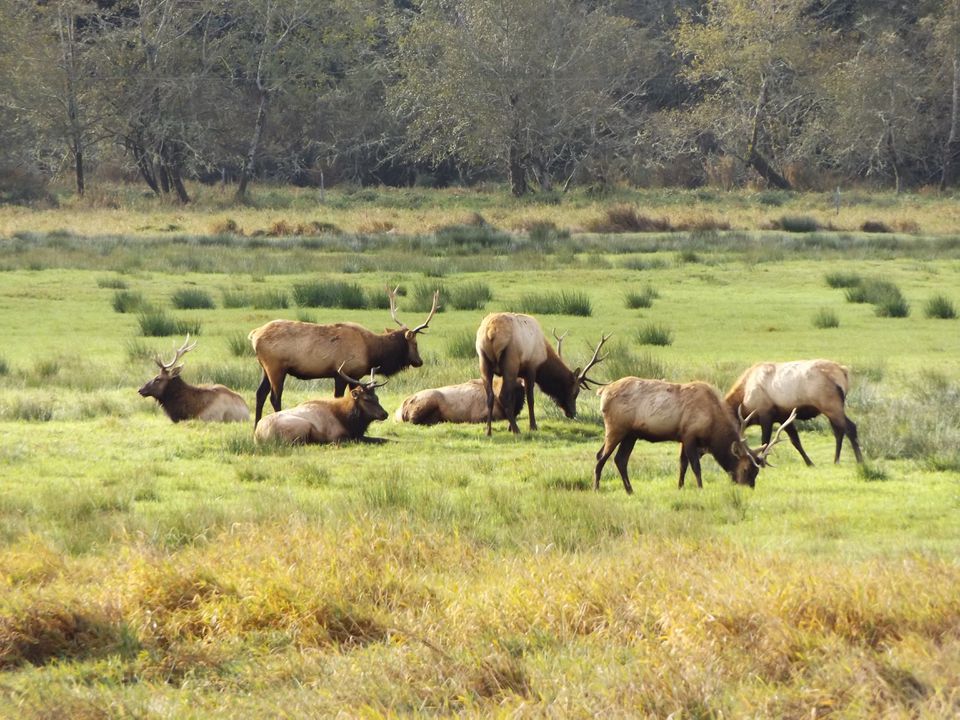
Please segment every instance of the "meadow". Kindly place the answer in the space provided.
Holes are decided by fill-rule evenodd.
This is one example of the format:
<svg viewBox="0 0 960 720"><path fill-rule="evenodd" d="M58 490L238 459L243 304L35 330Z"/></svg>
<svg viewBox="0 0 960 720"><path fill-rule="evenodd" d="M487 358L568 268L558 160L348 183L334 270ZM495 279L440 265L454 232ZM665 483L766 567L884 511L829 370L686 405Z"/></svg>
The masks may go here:
<svg viewBox="0 0 960 720"><path fill-rule="evenodd" d="M945 717L960 713L960 329L960 220L950 199L864 195L838 215L823 196L669 193L555 196L537 204L492 193L363 190L326 196L265 190L250 208L226 208L214 194L185 210L122 194L40 209L0 208L0 571L0 717L142 718L475 716L626 717ZM546 331L568 332L563 355L572 367L587 360L602 332L613 332L608 357L592 374L603 381L628 375L709 381L724 390L753 361L829 357L852 368L848 414L858 423L866 463L858 467L848 446L833 466L833 435L821 419L800 425L814 467L808 469L787 442L777 448L753 491L735 486L710 458L704 459L704 488L677 489L678 445L638 443L630 464L635 495L627 497L611 463L596 494L591 476L603 432L597 396L583 392L572 422L538 393L539 432L513 437L502 422L487 439L481 426L411 427L389 420L370 429L384 444L286 448L254 445L250 425L173 424L137 390L190 331L199 344L184 360L186 381L227 383L252 403L260 375L245 334L272 318L358 322L374 330L391 325L384 287L401 285L400 319L422 321L436 287L445 306L419 344L425 366L396 375L378 393L390 414L408 393L477 376L472 334L487 311L535 311ZM331 381L290 381L283 406L332 393ZM637 232L645 217L664 221L652 232ZM861 232L870 219L892 232Z"/></svg>

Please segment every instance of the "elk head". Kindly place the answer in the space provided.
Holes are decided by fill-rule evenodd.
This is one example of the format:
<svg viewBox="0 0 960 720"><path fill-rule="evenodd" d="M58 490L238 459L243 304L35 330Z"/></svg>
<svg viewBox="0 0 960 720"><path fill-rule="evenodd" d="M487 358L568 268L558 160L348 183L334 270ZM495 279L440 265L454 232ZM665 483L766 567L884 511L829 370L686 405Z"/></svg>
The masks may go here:
<svg viewBox="0 0 960 720"><path fill-rule="evenodd" d="M588 377L587 373L590 369L604 360L606 356L599 357L600 350L611 335L601 335L601 339L596 348L591 359L582 369L578 367L572 371L572 381L565 397L559 399L558 403L567 418L574 418L576 414L576 402L581 389L587 389L591 383L596 386L606 385ZM558 337L554 331L554 336L557 340L557 348L559 357L563 339L566 333Z"/></svg>
<svg viewBox="0 0 960 720"><path fill-rule="evenodd" d="M734 482L754 487L760 468L773 466L767 459L774 446L782 441L781 434L784 429L796 420L797 412L796 407L790 415L779 427L771 442L753 450L748 447L745 431L756 411L751 412L745 419L742 414L742 404L737 408L737 415L739 422L739 439L732 444L731 451L738 459L738 463L734 473Z"/></svg>
<svg viewBox="0 0 960 720"><path fill-rule="evenodd" d="M382 421L387 419L388 414L380 403L375 391L376 388L385 385L386 381L377 383L375 377L376 367L371 369L370 380L365 383L349 376L343 372L344 362L338 369L338 374L347 382L350 389L350 393L361 415L376 420Z"/></svg>
<svg viewBox="0 0 960 720"><path fill-rule="evenodd" d="M439 290L434 291L432 307L425 321L421 324L411 329L397 318L396 296L400 286L397 286L393 291L387 289L390 305L391 318L400 326L401 330L395 332L402 332L407 344L408 350L407 363L413 367L421 367L423 363L418 351L416 334L426 331L430 322L440 307L439 300Z"/></svg>
<svg viewBox="0 0 960 720"><path fill-rule="evenodd" d="M197 343L189 344L190 337L188 333L185 340L180 348L175 351L175 356L169 363L165 363L159 354L153 359L160 369L159 374L142 386L138 391L141 396L159 398L163 396L171 379L178 377L183 368L183 364L176 365L182 356L194 348Z"/></svg>

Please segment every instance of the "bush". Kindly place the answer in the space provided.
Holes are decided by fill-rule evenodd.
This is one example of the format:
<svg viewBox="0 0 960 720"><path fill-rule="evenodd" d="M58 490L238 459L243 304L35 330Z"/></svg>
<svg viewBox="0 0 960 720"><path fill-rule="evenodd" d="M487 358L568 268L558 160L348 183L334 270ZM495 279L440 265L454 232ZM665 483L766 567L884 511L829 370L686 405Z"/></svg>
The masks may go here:
<svg viewBox="0 0 960 720"><path fill-rule="evenodd" d="M447 356L453 359L469 359L476 357L475 334L467 330L463 330L451 336L446 345Z"/></svg>
<svg viewBox="0 0 960 720"><path fill-rule="evenodd" d="M367 298L359 284L340 281L328 281L326 282L313 282L294 285L293 292L293 298L300 307L328 307L352 309L362 309L367 307Z"/></svg>
<svg viewBox="0 0 960 720"><path fill-rule="evenodd" d="M863 283L863 277L856 273L839 271L828 273L825 277L826 282L829 287L837 289L855 287Z"/></svg>
<svg viewBox="0 0 960 720"><path fill-rule="evenodd" d="M875 314L880 317L888 317L901 318L909 316L909 305L903 296L897 296L891 296L884 298L879 302L875 304Z"/></svg>
<svg viewBox="0 0 960 720"><path fill-rule="evenodd" d="M835 328L839 326L839 318L833 310L825 308L821 308L813 318L813 325L817 328L824 329L831 328Z"/></svg>
<svg viewBox="0 0 960 720"><path fill-rule="evenodd" d="M820 229L820 225L814 218L807 216L784 216L774 222L774 228L795 233L805 233L814 232Z"/></svg>
<svg viewBox="0 0 960 720"><path fill-rule="evenodd" d="M857 303L866 303L875 305L886 304L898 301L903 301L902 293L896 285L890 281L875 279L867 279L854 286L849 287L845 294L848 302Z"/></svg>
<svg viewBox="0 0 960 720"><path fill-rule="evenodd" d="M664 326L659 324L649 324L638 329L636 333L636 337L639 344L644 345L667 346L673 343L672 332Z"/></svg>
<svg viewBox="0 0 960 720"><path fill-rule="evenodd" d="M449 290L447 296L449 305L455 309L462 310L482 310L487 303L493 299L493 294L488 284L478 281L463 283Z"/></svg>
<svg viewBox="0 0 960 720"><path fill-rule="evenodd" d="M925 306L925 314L927 318L954 319L957 315L955 307L950 299L943 295L936 295L928 300Z"/></svg>
<svg viewBox="0 0 960 720"><path fill-rule="evenodd" d="M47 181L44 175L32 167L18 166L3 162L0 166L0 204L5 203L24 204L50 198L47 189Z"/></svg>
<svg viewBox="0 0 960 720"><path fill-rule="evenodd" d="M588 296L580 292L572 291L562 291L558 293L534 294L525 294L518 300L519 312L534 314L559 314L579 316L592 316L592 304Z"/></svg>
<svg viewBox="0 0 960 720"><path fill-rule="evenodd" d="M893 232L891 228L881 221L868 220L863 223L860 228L862 232L871 233L888 233Z"/></svg>
<svg viewBox="0 0 960 720"><path fill-rule="evenodd" d="M140 292L123 290L120 290L114 293L112 304L114 311L121 313L129 313L139 311L147 308L147 304L143 296Z"/></svg>
<svg viewBox="0 0 960 720"><path fill-rule="evenodd" d="M209 293L202 289L189 287L177 290L171 297L171 302L174 308L181 309L214 309L215 305L213 299Z"/></svg>
<svg viewBox="0 0 960 720"><path fill-rule="evenodd" d="M669 222L665 219L654 219L638 213L635 207L625 204L613 206L607 209L601 218L586 223L586 229L591 232L604 233L641 232L662 232L671 230Z"/></svg>
<svg viewBox="0 0 960 720"><path fill-rule="evenodd" d="M649 285L641 291L630 291L625 294L625 306L629 309L633 309L648 308L652 306L653 300L660 296L652 286Z"/></svg>

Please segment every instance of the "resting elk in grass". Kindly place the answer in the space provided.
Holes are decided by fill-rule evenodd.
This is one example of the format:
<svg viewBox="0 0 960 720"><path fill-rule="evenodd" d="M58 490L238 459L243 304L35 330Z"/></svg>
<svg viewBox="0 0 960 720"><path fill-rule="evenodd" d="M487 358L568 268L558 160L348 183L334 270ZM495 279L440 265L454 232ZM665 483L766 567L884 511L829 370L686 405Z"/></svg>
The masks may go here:
<svg viewBox="0 0 960 720"><path fill-rule="evenodd" d="M287 375L302 379L334 378L336 397L342 397L348 384L337 369L344 366L346 374L362 377L376 367L382 375L390 376L408 367L420 367L422 362L417 345L417 335L425 331L439 307L439 291L434 293L432 307L425 322L411 329L397 319L396 290L388 291L391 317L401 327L378 334L354 323L319 324L287 320L274 320L252 331L249 337L264 375L256 394L255 426L260 422L264 403L268 394L274 411L280 411L284 383Z"/></svg>
<svg viewBox="0 0 960 720"><path fill-rule="evenodd" d="M178 361L188 352L196 346L196 342L189 344L189 333L182 346L176 350L174 358L168 363L164 363L159 354L155 358L155 362L160 368L160 373L140 388L138 393L142 396L155 398L173 422L192 419L216 422L236 422L249 420L249 411L247 405L239 394L220 384L196 386L186 383L180 376L184 364L177 365Z"/></svg>
<svg viewBox="0 0 960 720"><path fill-rule="evenodd" d="M476 343L481 375L486 396L487 420L486 434L490 436L494 410L493 375L502 377L499 400L512 432L519 433L514 408L514 397L521 392L518 380L523 378L531 430L537 430L534 409L534 384L552 398L568 418L576 417L576 403L579 391L590 383L601 385L587 377L586 373L604 358L597 358L600 350L609 337L603 335L589 363L582 369L570 370L561 359L562 337L558 337L557 352L552 348L535 318L524 314L505 312L490 314L483 319L477 331Z"/></svg>
<svg viewBox="0 0 960 720"><path fill-rule="evenodd" d="M595 473L595 489L599 489L601 472L609 456L616 450L615 463L628 494L633 493L627 470L629 458L638 439L654 442L675 441L681 442L679 488L683 487L688 465L692 467L698 486L702 488L700 456L708 451L736 483L754 487L760 468L768 465L767 456L780 439L780 432L790 426L796 416L795 412L782 424L774 441L754 451L747 446L743 433L750 419L737 418L715 387L703 382L679 384L664 381L625 377L599 389L605 432L604 444L598 452Z"/></svg>
<svg viewBox="0 0 960 720"><path fill-rule="evenodd" d="M810 419L822 413L829 419L836 440L835 463L839 463L844 434L848 437L858 463L863 461L855 424L845 413L845 402L849 389L849 369L831 360L818 359L777 363L767 362L755 364L743 373L726 395L726 400L730 407L735 409L742 406L744 412L752 415L752 423L761 425L762 442L769 442L774 423L783 423L794 407L798 420ZM814 465L803 448L795 425L787 425L786 431L791 442L808 466Z"/></svg>
<svg viewBox="0 0 960 720"><path fill-rule="evenodd" d="M370 380L365 383L355 379L344 373L342 364L338 370L338 376L349 389L345 397L328 400L314 400L305 402L293 408L277 412L265 418L255 427L255 438L256 442L273 441L296 444L334 443L351 440L362 440L370 424L374 421L384 421L388 416L376 394L375 389L385 384L376 382L375 375L377 368L371 369Z"/></svg>
<svg viewBox="0 0 960 720"><path fill-rule="evenodd" d="M443 422L462 423L480 423L487 421L486 394L482 379L474 379L464 383L436 388L422 390L406 398L396 412L395 419L400 422L406 422L419 425L430 425ZM517 416L523 408L524 396L521 391L514 394L513 416ZM495 401L493 420L504 420L506 416L500 403ZM500 379L494 379L494 392L499 393L501 383Z"/></svg>

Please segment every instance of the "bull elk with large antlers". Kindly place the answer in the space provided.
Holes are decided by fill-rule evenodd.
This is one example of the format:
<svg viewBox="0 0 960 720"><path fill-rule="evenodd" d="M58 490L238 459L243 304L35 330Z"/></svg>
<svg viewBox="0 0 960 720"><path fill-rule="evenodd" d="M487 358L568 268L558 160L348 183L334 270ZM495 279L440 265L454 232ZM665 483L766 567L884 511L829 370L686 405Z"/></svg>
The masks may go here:
<svg viewBox="0 0 960 720"><path fill-rule="evenodd" d="M371 369L370 380L365 383L355 379L343 372L343 363L338 370L338 376L350 390L345 397L328 400L314 400L305 402L293 408L277 412L263 419L255 428L255 440L259 442L271 440L295 444L334 443L350 440L362 440L371 422L384 420L389 416L380 403L375 390L386 382L376 382L375 375L377 368Z"/></svg>
<svg viewBox="0 0 960 720"><path fill-rule="evenodd" d="M727 393L726 400L732 409L740 407L752 416L752 424L760 424L762 443L770 442L773 423L784 423L792 408L796 409L797 418L802 420L810 419L822 413L829 419L836 440L835 463L839 463L844 434L848 437L858 463L863 461L855 423L845 413L845 400L849 391L849 369L831 360L812 360L775 363L770 362L758 363L746 370ZM802 447L795 425L786 425L786 431L791 442L809 467L813 463Z"/></svg>
<svg viewBox="0 0 960 720"><path fill-rule="evenodd" d="M186 353L196 347L196 342L190 344L189 333L182 346L175 351L174 359L166 363L158 354L154 359L160 370L159 374L140 388L138 393L142 396L155 398L173 422L192 419L217 422L229 422L246 421L249 417L248 407L241 396L227 387L219 384L196 386L186 383L180 376L184 364L177 364Z"/></svg>
<svg viewBox="0 0 960 720"><path fill-rule="evenodd" d="M425 331L439 308L439 290L434 293L432 307L425 321L411 330L397 318L396 292L388 291L391 317L400 328L377 334L355 323L319 324L287 320L274 320L250 332L249 337L264 375L256 394L255 428L261 417L267 394L275 411L280 411L284 383L287 375L302 379L334 378L336 397L342 397L348 384L344 379L344 373L360 378L376 366L381 374L390 376L408 367L420 367L422 362L417 345L417 335ZM345 368L342 374L337 368Z"/></svg>
<svg viewBox="0 0 960 720"><path fill-rule="evenodd" d="M683 487L688 464L693 470L698 487L702 487L700 457L708 451L736 483L754 487L760 468L769 465L767 458L774 446L781 441L780 432L789 427L796 417L796 410L781 425L774 440L755 450L749 448L743 433L751 418L738 415L726 404L716 388L704 382L677 384L664 381L625 377L599 389L605 432L604 444L598 452L595 473L595 489L599 489L601 473L608 458L616 450L615 463L628 494L632 492L627 470L629 458L638 439L654 442L675 441L681 442L679 488Z"/></svg>
<svg viewBox="0 0 960 720"><path fill-rule="evenodd" d="M491 435L494 402L493 381L494 374L502 378L499 400L512 432L519 433L514 406L514 394L520 391L518 377L524 380L530 427L531 431L537 429L534 410L534 385L538 387L560 407L568 418L576 417L576 403L579 392L590 383L601 385L587 377L587 372L604 358L598 357L600 350L609 337L603 335L591 359L584 368L571 371L563 361L560 354L562 337L558 338L558 349L554 351L536 319L526 314L504 312L490 314L483 319L477 331L476 343L481 375L486 395L487 415L486 435Z"/></svg>

